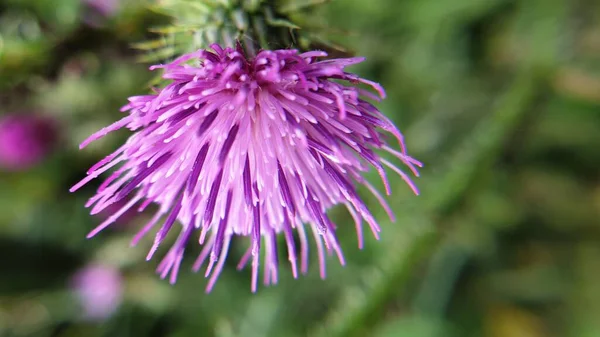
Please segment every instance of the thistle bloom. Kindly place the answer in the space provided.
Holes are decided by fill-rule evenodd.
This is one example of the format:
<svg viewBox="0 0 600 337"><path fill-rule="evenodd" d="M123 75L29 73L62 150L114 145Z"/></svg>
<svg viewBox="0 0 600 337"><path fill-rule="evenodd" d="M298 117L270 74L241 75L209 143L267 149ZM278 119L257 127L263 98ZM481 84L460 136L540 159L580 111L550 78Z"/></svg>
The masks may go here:
<svg viewBox="0 0 600 337"><path fill-rule="evenodd" d="M0 167L13 171L26 170L37 164L44 159L54 146L57 139L57 132L56 123L51 119L44 116L29 114L11 114L0 118Z"/></svg>
<svg viewBox="0 0 600 337"><path fill-rule="evenodd" d="M385 96L380 85L343 71L345 67L361 62L363 58L318 60L328 55L320 51L301 53L295 50L260 51L254 58L247 58L239 47L235 49L211 45L212 51L202 50L182 56L169 64L150 67L164 69L163 78L171 83L151 95L131 97L122 110L129 112L126 117L94 134L81 144L82 148L112 131L125 127L135 132L125 144L90 169L87 177L73 187L73 191L117 165L122 164L101 186L88 203L94 214L130 195L127 203L90 233L89 238L107 227L129 209L139 204L139 210L154 202L160 208L152 219L133 239L133 245L165 215L166 219L158 231L147 258L151 258L177 220L181 225L180 235L157 268L162 277L175 281L187 241L197 232L202 250L193 268L197 271L208 258L206 277L211 276L206 289L210 291L223 267L233 236L249 236L250 244L238 267L242 268L250 259L252 268L252 290L256 291L260 251L264 252L264 284L277 283L278 259L277 233L283 233L293 276L297 278L297 260L299 256L301 273L308 269L308 228L314 237L319 258L321 276L325 277L325 253L335 253L343 265L344 259L336 235L336 227L325 211L338 204L343 204L354 218L360 247L363 241L362 227L363 219L377 238L380 227L357 193L356 185L364 184L393 217L383 196L360 175L371 166L377 170L389 195L390 189L384 165L399 174L417 194L416 188L405 172L373 151L380 150L393 156L417 175L420 163L407 155L402 136L395 126L365 98L377 100ZM386 144L386 132L400 142L400 152ZM295 245L294 233L298 235L300 248ZM358 86L375 89L376 94Z"/></svg>

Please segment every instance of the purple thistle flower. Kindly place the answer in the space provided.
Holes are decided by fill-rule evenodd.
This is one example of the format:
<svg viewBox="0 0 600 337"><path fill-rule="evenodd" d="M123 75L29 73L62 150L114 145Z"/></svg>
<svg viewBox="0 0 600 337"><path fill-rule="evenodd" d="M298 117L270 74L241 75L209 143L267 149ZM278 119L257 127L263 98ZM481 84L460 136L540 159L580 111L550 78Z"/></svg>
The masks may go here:
<svg viewBox="0 0 600 337"><path fill-rule="evenodd" d="M57 140L57 126L55 121L48 117L44 116L29 114L13 114L0 117L0 167L13 171L26 170L40 163L48 154L53 148Z"/></svg>
<svg viewBox="0 0 600 337"><path fill-rule="evenodd" d="M260 251L264 250L264 284L276 283L278 275L277 233L283 233L293 276L297 278L297 260L299 254L301 273L308 269L308 226L316 242L321 276L325 278L325 252L335 252L342 265L344 260L336 235L336 226L325 212L334 205L344 204L354 218L360 247L363 243L362 222L366 221L374 235L378 237L379 225L357 193L356 184L363 184L376 196L392 218L392 213L383 197L361 174L371 165L376 168L389 195L390 189L384 167L389 167L403 178L416 194L416 188L406 173L373 151L382 150L397 158L417 176L420 163L407 155L401 134L385 116L361 97L377 100L385 96L383 89L377 84L344 71L345 67L361 62L363 58L318 60L327 54L320 51L300 53L295 50L260 51L255 58L246 58L242 50L211 45L213 51L202 50L181 56L170 64L153 66L164 70L163 78L171 83L151 95L131 97L124 109L129 115L94 134L81 144L81 148L115 130L126 127L135 132L125 144L90 169L87 177L73 187L72 192L117 165L122 164L101 186L87 204L94 214L132 194L127 204L90 233L88 237L92 237L115 221L122 214L139 203L142 210L151 202L161 206L154 218L133 238L133 245L165 216L166 220L158 231L147 258L151 258L177 219L182 227L178 238L158 267L159 274L175 282L186 244L194 232L199 231L199 242L203 248L193 268L196 272L208 258L206 277L210 277L206 291L211 290L225 262L233 236L250 236L250 245L238 268L252 260L252 291L256 291ZM400 152L386 145L385 132L393 135L400 144ZM362 83L374 89L377 95L356 86ZM300 247L295 247L294 232L298 234Z"/></svg>

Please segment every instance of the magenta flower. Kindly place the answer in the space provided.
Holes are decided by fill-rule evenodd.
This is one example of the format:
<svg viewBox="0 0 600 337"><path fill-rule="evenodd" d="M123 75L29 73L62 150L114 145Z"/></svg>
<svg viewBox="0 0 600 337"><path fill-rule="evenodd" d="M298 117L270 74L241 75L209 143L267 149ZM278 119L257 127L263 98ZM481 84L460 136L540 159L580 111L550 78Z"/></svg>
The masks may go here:
<svg viewBox="0 0 600 337"><path fill-rule="evenodd" d="M117 309L121 303L122 299L122 280L121 275L117 269L111 267L99 265L89 265L77 272L72 279L72 288L76 295L83 310L83 314L86 319L97 321L98 320L103 320L111 316Z"/></svg>
<svg viewBox="0 0 600 337"><path fill-rule="evenodd" d="M363 241L361 220L365 220L376 237L381 228L355 190L358 183L366 186L393 217L383 197L360 175L372 165L377 170L389 195L390 189L384 166L399 174L417 194L417 189L406 174L392 163L376 154L374 150L381 150L395 157L416 175L419 162L407 155L401 134L387 118L363 98L377 100L385 94L379 85L344 71L344 67L361 62L363 58L318 60L327 54L320 51L300 53L295 50L260 51L255 58L247 58L241 50L212 45L213 51L201 50L185 55L166 65L152 66L164 70L163 78L171 83L151 95L133 97L122 110L130 112L128 116L96 133L82 143L81 148L111 132L125 126L135 132L124 145L90 169L87 177L73 187L73 191L117 165L122 164L101 186L88 203L94 214L130 195L128 203L88 235L93 236L116 220L122 214L139 203L142 210L151 202L161 206L154 217L133 239L134 244L165 215L166 219L158 231L147 259L151 258L177 220L181 225L180 235L157 269L163 278L170 274L171 283L175 281L185 247L193 233L199 232L199 242L203 248L193 268L197 271L208 257L206 277L210 276L206 291L211 289L221 271L234 236L250 237L250 245L238 268L252 260L252 290L256 291L260 250L264 251L264 284L277 283L278 261L277 233L283 233L293 276L297 278L297 261L299 256L301 272L306 272L308 267L308 228L314 237L319 257L321 277L325 277L325 252L335 253L343 265L344 260L336 235L336 226L325 212L337 204L343 204L354 218L360 247ZM393 135L400 144L400 152L386 145L386 133ZM377 96L358 86L363 83L377 91ZM293 239L296 232L299 238L299 250Z"/></svg>
<svg viewBox="0 0 600 337"><path fill-rule="evenodd" d="M42 161L54 147L57 140L57 126L54 120L44 116L29 114L13 114L0 117L0 167L12 171L26 170L36 165Z"/></svg>

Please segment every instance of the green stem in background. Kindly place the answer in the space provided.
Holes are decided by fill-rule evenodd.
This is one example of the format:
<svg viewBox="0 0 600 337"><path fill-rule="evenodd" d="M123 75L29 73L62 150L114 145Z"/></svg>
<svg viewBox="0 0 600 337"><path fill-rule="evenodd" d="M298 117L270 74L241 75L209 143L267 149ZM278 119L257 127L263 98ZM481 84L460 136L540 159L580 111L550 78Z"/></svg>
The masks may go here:
<svg viewBox="0 0 600 337"><path fill-rule="evenodd" d="M460 245L455 242L454 238L450 237L443 242L433 254L430 260L427 272L413 303L413 308L417 313L436 318L442 317L450 300L455 285L460 275L462 270L471 256L471 251Z"/></svg>
<svg viewBox="0 0 600 337"><path fill-rule="evenodd" d="M482 172L489 171L502 150L508 136L514 132L538 96L541 80L548 74L529 69L521 72L498 102L495 111L479 125L452 157L440 176L429 178L429 182L423 189L422 195L427 197L418 211L403 217L407 222L418 223L420 228L413 230L414 234L407 240L405 231L397 231L389 242L394 242L393 246L402 249L402 255L394 252L386 256L381 268L383 275L372 281L360 296L365 301L352 306L342 299L338 310L333 310L333 315L327 319L314 336L340 337L361 336L369 335L369 331L385 313L386 306L398 293L398 289L402 289L410 279L412 267L424 258L431 255L433 250L437 248L440 233L430 230L442 219L447 216L454 207L467 197L468 192ZM355 297L355 294L347 294L343 299ZM401 247L405 241L407 247ZM455 281L450 277L451 283Z"/></svg>

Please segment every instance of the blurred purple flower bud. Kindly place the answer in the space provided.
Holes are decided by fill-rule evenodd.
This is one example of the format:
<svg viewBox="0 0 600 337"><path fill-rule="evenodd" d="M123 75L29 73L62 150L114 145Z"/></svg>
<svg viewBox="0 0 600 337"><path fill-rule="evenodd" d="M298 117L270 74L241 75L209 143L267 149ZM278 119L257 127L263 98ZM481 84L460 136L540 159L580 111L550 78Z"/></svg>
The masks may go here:
<svg viewBox="0 0 600 337"><path fill-rule="evenodd" d="M97 321L106 319L112 315L118 308L122 300L122 278L120 273L117 268L101 265L88 265L76 273L72 279L72 284L73 290L78 298L83 310L84 318Z"/></svg>
<svg viewBox="0 0 600 337"><path fill-rule="evenodd" d="M84 0L85 3L93 10L102 15L107 17L110 16L116 12L119 6L119 0Z"/></svg>
<svg viewBox="0 0 600 337"><path fill-rule="evenodd" d="M101 26L104 20L114 15L118 11L119 7L119 0L83 0L83 1L87 7L84 11L84 21L91 26L97 27Z"/></svg>
<svg viewBox="0 0 600 337"><path fill-rule="evenodd" d="M41 162L49 153L54 147L58 138L58 128L56 122L52 119L46 116L23 114L13 114L0 117L0 167L5 169L14 171L25 170Z"/></svg>

